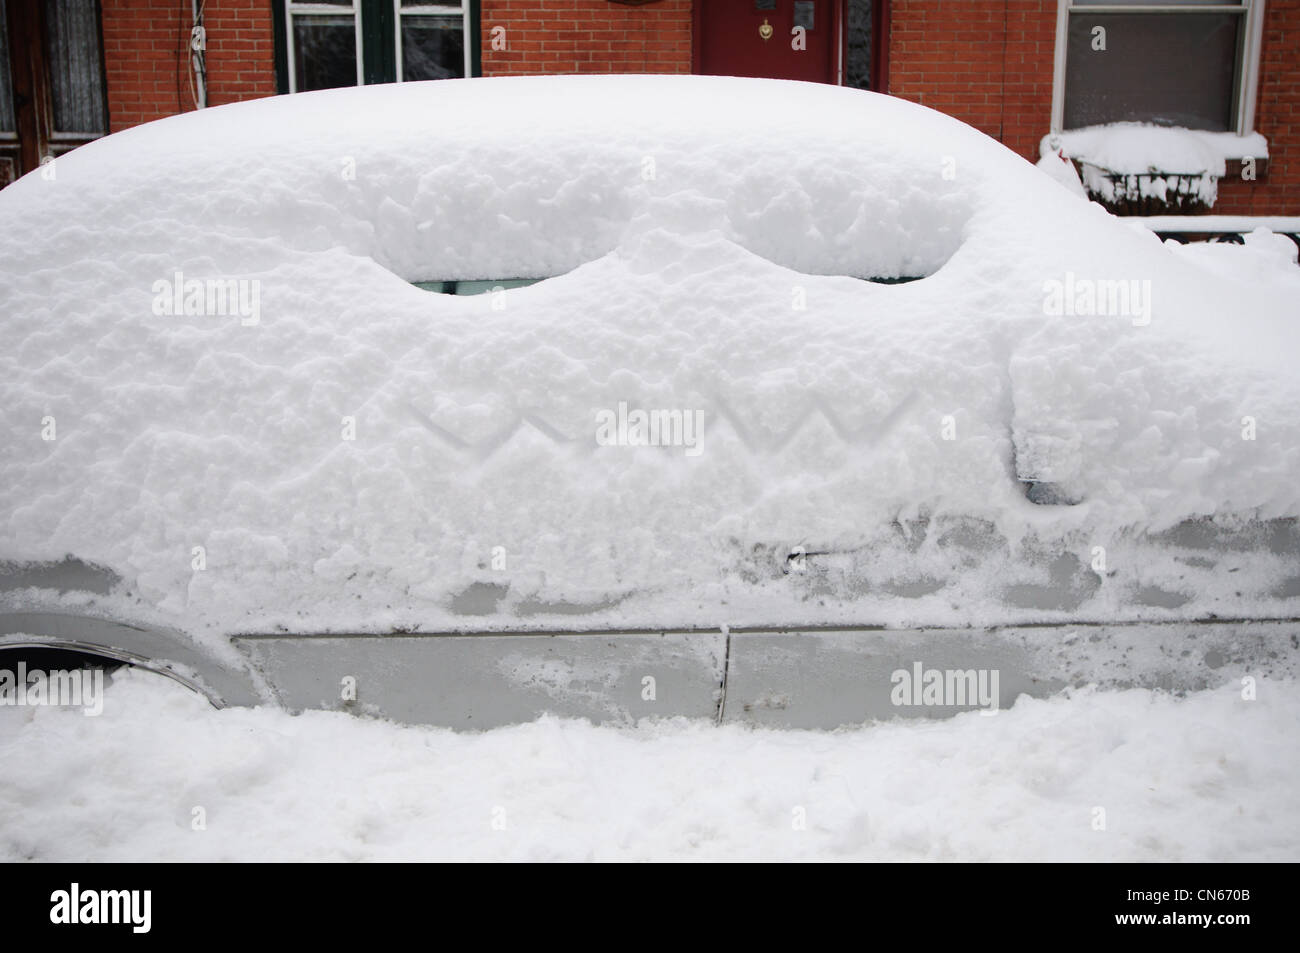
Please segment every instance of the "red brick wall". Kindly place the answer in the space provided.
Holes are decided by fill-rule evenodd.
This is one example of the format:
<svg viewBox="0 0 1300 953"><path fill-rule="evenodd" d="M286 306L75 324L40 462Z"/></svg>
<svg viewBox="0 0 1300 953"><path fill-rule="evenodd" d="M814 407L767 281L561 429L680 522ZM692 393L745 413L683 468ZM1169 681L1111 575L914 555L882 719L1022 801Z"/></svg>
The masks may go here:
<svg viewBox="0 0 1300 953"><path fill-rule="evenodd" d="M188 39L191 25L190 4L184 0L101 0L110 132L194 108L188 77ZM204 11L207 34L208 104L214 105L275 94L274 47L269 0L208 0Z"/></svg>
<svg viewBox="0 0 1300 953"><path fill-rule="evenodd" d="M962 0L961 4L940 0L892 0L888 92L950 114L1000 140L1024 156L1038 159L1038 142L1050 125L1057 0Z"/></svg>
<svg viewBox="0 0 1300 953"><path fill-rule="evenodd" d="M1267 0L1261 56L1261 72L1255 128L1269 140L1270 160L1266 177L1254 183L1224 180L1220 183L1219 198L1212 211L1225 214L1300 215L1300 0Z"/></svg>
<svg viewBox="0 0 1300 953"><path fill-rule="evenodd" d="M998 139L1032 161L1050 121L1057 1L1047 0L892 0L888 92L951 114ZM690 72L693 0L666 0L639 7L594 0L481 0L481 34L483 75L580 72ZM184 51L190 23L185 0L102 0L110 126L113 131L193 108ZM1255 183L1224 180L1214 212L1300 215L1300 65L1296 37L1300 35L1300 0L1268 0L1256 127L1269 139L1271 154L1267 175ZM209 101L212 105L275 94L274 47L270 0L207 0ZM506 50L492 50L492 30L504 27Z"/></svg>
<svg viewBox="0 0 1300 953"><path fill-rule="evenodd" d="M545 73L607 73L616 72L689 73L691 69L692 15L691 0L669 0L638 7L597 0L481 0L482 70L484 76ZM504 27L507 50L492 50L492 30Z"/></svg>
<svg viewBox="0 0 1300 953"><path fill-rule="evenodd" d="M1027 159L1038 160L1038 143L1050 126L1057 0L893 0L888 92L951 114L1001 141ZM1213 213L1300 215L1300 53L1296 38L1300 33L1300 0L1268 0L1266 14L1256 128L1270 140L1270 161L1267 175L1251 183L1224 178ZM1240 165L1228 170L1239 175Z"/></svg>
<svg viewBox="0 0 1300 953"><path fill-rule="evenodd" d="M204 10L207 43L208 103L216 105L276 94L273 23L269 0L207 0Z"/></svg>

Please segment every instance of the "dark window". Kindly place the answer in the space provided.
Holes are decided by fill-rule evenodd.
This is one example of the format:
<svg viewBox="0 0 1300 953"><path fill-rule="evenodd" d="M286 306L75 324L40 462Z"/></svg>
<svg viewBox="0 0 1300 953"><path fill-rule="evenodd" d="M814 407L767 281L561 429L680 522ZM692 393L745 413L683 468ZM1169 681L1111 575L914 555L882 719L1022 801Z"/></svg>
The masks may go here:
<svg viewBox="0 0 1300 953"><path fill-rule="evenodd" d="M97 0L0 0L0 187L45 162L108 132L99 5Z"/></svg>
<svg viewBox="0 0 1300 953"><path fill-rule="evenodd" d="M328 16L297 16L293 17L294 33L294 52L295 90L302 91L335 88L356 85L358 77L356 24L354 16Z"/></svg>
<svg viewBox="0 0 1300 953"><path fill-rule="evenodd" d="M105 111L98 11L96 0L45 0L45 51L50 73L54 131L61 132L105 134L107 130Z"/></svg>
<svg viewBox="0 0 1300 953"><path fill-rule="evenodd" d="M286 93L371 83L456 78L474 74L470 60L477 52L477 40L467 46L466 37L477 34L477 2L418 2L414 0L328 0L328 10L315 0L275 0L280 88Z"/></svg>
<svg viewBox="0 0 1300 953"><path fill-rule="evenodd" d="M1202 0L1172 4L1160 11L1122 12L1092 12L1087 8L1098 3L1075 0L1068 18L1063 124L1066 129L1123 121L1136 121L1214 131L1235 131L1242 70L1246 7L1242 4L1218 4L1218 9L1196 9L1210 6ZM1237 6L1236 11L1223 11L1222 6ZM1134 6L1133 1L1112 5Z"/></svg>
<svg viewBox="0 0 1300 953"><path fill-rule="evenodd" d="M412 15L401 16L401 77L403 81L456 78L465 76L465 47L463 17Z"/></svg>
<svg viewBox="0 0 1300 953"><path fill-rule="evenodd" d="M13 106L13 93L8 48L6 0L0 0L0 132L14 132L16 127Z"/></svg>
<svg viewBox="0 0 1300 953"><path fill-rule="evenodd" d="M845 85L860 89L872 89L872 49L873 5L872 0L848 0L846 14L846 40Z"/></svg>

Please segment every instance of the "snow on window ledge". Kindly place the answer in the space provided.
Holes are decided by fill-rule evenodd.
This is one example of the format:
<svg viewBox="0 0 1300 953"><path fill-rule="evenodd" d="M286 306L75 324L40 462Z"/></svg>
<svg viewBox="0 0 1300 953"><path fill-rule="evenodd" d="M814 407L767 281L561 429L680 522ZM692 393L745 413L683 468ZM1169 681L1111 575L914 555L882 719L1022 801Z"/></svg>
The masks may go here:
<svg viewBox="0 0 1300 953"><path fill-rule="evenodd" d="M1215 132L1128 122L1095 126L1049 134L1043 138L1041 147L1059 151L1069 158L1120 174L1143 174L1153 172L1191 175L1206 174L1223 177L1227 162L1247 158L1264 159L1268 157L1268 143L1264 136L1256 132L1244 135L1227 132Z"/></svg>
<svg viewBox="0 0 1300 953"><path fill-rule="evenodd" d="M1117 214L1205 214L1217 199L1218 180L1227 174L1228 162L1268 158L1268 142L1262 135L1213 132L1130 122L1096 126L1049 134L1039 144L1043 155L1055 153L1078 164L1082 183L1089 196Z"/></svg>

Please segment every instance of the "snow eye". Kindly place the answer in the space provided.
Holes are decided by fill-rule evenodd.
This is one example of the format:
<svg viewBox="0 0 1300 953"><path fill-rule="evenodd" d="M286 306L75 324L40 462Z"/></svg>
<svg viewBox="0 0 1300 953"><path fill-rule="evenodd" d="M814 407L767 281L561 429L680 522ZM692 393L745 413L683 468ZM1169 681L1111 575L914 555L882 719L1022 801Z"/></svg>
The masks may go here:
<svg viewBox="0 0 1300 953"><path fill-rule="evenodd" d="M542 278L514 278L510 279L450 280L431 280L411 282L414 286L423 290L437 293L464 296L489 293L498 288L505 290L531 286L546 279Z"/></svg>

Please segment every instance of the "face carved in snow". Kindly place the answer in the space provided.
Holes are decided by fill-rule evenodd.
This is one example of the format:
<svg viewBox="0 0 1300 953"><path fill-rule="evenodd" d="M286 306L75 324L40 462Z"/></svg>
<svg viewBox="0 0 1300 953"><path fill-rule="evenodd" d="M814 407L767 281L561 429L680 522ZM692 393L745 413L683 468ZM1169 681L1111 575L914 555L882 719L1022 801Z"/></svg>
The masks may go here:
<svg viewBox="0 0 1300 953"><path fill-rule="evenodd" d="M1297 515L1296 385L1282 359L1297 343L1279 284L1212 282L1151 236L1121 225L973 129L911 103L852 90L712 77L545 77L350 89L220 107L134 129L61 157L57 185L31 176L0 192L1 318L0 560L57 561L69 553L118 573L130 598L186 625L384 628L455 623L458 594L486 586L498 616L585 605L628 623L749 613L767 620L915 618L969 622L971 600L997 614L1078 610L1149 589L1178 594L1175 567L1142 557L1141 539L1191 519L1238 514ZM1096 546L1112 557L1093 584L1056 578L1058 559L1087 567ZM483 294L429 294L414 282L473 287ZM795 548L814 555L787 571Z"/></svg>

